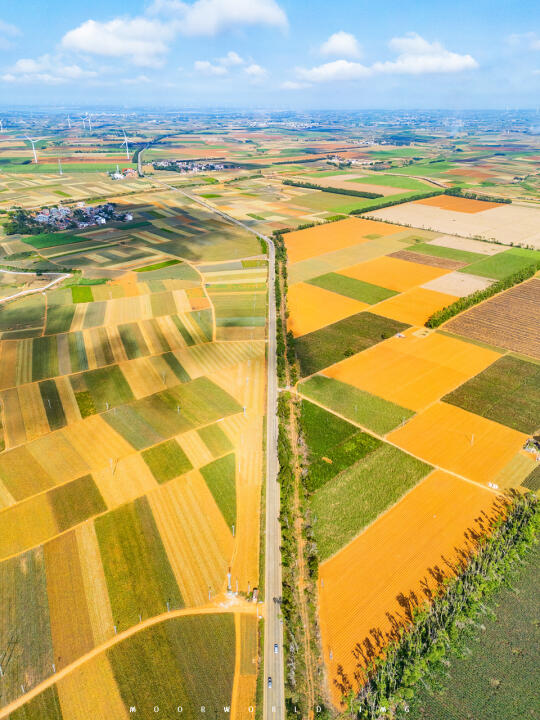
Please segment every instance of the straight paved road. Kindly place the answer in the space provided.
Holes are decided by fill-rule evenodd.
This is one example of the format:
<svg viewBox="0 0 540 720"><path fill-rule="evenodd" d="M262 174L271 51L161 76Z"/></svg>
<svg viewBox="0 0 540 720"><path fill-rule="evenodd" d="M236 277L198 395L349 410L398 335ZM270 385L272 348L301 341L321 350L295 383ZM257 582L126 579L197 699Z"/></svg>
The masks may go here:
<svg viewBox="0 0 540 720"><path fill-rule="evenodd" d="M275 246L271 239L200 198L178 188L160 182L168 189L174 190L264 240L268 247L269 275L269 286L268 301L269 305L267 357L267 417L266 474L265 595L264 674L264 720L285 720L283 630L281 619L280 604L273 600L281 597L282 575L280 547L281 543L281 533L279 521L280 490L277 478L278 471L277 442L278 429L277 410L276 312L275 303ZM277 653L273 650L277 643ZM272 686L268 687L270 677Z"/></svg>

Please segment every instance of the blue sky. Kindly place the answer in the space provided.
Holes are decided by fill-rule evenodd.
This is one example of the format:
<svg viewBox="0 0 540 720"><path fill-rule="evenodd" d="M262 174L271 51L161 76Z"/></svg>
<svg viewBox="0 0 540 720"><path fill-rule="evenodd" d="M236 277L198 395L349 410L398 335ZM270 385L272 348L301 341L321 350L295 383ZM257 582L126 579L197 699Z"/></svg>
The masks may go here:
<svg viewBox="0 0 540 720"><path fill-rule="evenodd" d="M63 0L4 0L0 5L0 104L166 105L176 107L350 108L536 108L540 101L540 4L535 0L456 0L444 3L434 0L367 2L360 0L100 0L87 3L67 3Z"/></svg>

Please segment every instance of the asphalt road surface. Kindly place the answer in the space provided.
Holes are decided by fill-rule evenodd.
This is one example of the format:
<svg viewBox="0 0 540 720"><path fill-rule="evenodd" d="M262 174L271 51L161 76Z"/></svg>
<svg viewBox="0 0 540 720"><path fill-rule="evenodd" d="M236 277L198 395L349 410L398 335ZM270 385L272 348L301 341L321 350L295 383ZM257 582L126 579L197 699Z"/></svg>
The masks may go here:
<svg viewBox="0 0 540 720"><path fill-rule="evenodd" d="M275 305L275 246L271 239L208 203L201 198L178 188L162 183L169 189L174 190L264 240L268 245L269 277L268 306L269 304L267 356L267 417L266 470L266 522L265 545L265 618L264 651L264 720L285 720L283 632L280 607L282 574L280 548L281 534L279 519L280 492L277 477L278 472L277 443L278 427L277 412L276 310ZM277 654L273 647L277 644ZM268 685L271 677L271 689Z"/></svg>

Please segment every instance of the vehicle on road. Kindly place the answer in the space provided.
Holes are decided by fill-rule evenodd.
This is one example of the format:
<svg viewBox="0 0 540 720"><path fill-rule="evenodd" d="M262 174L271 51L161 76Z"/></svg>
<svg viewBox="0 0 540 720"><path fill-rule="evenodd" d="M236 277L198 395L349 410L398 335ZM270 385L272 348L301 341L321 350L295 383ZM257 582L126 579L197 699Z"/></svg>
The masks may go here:
<svg viewBox="0 0 540 720"><path fill-rule="evenodd" d="M271 689L272 687L272 679L269 675L268 680L268 688Z"/></svg>
<svg viewBox="0 0 540 720"><path fill-rule="evenodd" d="M274 653L277 654L278 652L278 645L276 642L274 645Z"/></svg>

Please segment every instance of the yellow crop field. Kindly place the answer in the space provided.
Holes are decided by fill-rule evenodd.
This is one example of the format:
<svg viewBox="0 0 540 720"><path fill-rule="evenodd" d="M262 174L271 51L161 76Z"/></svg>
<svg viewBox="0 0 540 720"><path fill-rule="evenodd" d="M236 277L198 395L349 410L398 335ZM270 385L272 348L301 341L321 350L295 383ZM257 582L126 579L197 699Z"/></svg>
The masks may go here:
<svg viewBox="0 0 540 720"><path fill-rule="evenodd" d="M2 392L0 396L0 401L4 410L4 427L6 448L10 448L22 444L26 441L26 430L19 399L19 395L16 388L11 388Z"/></svg>
<svg viewBox="0 0 540 720"><path fill-rule="evenodd" d="M179 444L184 451L194 468L198 468L210 463L213 459L213 455L205 444L196 430L192 430L176 437Z"/></svg>
<svg viewBox="0 0 540 720"><path fill-rule="evenodd" d="M436 333L418 337L408 330L403 338L393 337L339 363L325 370L323 374L354 386L412 410L418 411L480 372L500 357L498 353Z"/></svg>
<svg viewBox="0 0 540 720"><path fill-rule="evenodd" d="M92 717L99 718L111 717L117 720L126 720L129 716L128 709L121 697L113 672L106 654L103 652L92 658L70 673L61 678L57 684L58 695L63 717L67 720L87 720Z"/></svg>
<svg viewBox="0 0 540 720"><path fill-rule="evenodd" d="M353 654L355 646L371 636L372 630L380 631L383 639L392 628L390 616L399 624L406 624L404 612L397 599L400 594L416 593L418 598L423 599L423 583L433 588L436 582L428 571L437 568L445 575L450 571L444 560L457 560L457 549L466 547L465 532L469 529L479 529L477 520L485 511L488 515L497 496L490 491L440 471L435 471L344 548L320 566L319 581L320 620L323 651L328 674L329 687L335 705L340 706L339 665L355 688L355 671L361 679L364 666Z"/></svg>
<svg viewBox="0 0 540 720"><path fill-rule="evenodd" d="M88 521L78 526L75 530L83 585L94 642L96 646L102 644L114 634L114 624L100 552L93 521Z"/></svg>
<svg viewBox="0 0 540 720"><path fill-rule="evenodd" d="M0 388L6 388L15 385L16 380L17 360L17 342L12 340L2 340L0 343Z"/></svg>
<svg viewBox="0 0 540 720"><path fill-rule="evenodd" d="M417 326L422 326L433 313L449 305L455 301L458 297L422 288L414 288L399 295L394 296L380 303L376 307L376 311L379 315Z"/></svg>
<svg viewBox="0 0 540 720"><path fill-rule="evenodd" d="M140 455L132 452L130 454L119 458L111 455L112 464L108 461L98 469L94 470L94 480L108 508L112 509L130 501L157 487L156 481L149 468Z"/></svg>
<svg viewBox="0 0 540 720"><path fill-rule="evenodd" d="M298 283L290 287L288 293L288 306L290 314L288 326L296 337L312 332L320 328L366 309L368 305L350 298L326 290L313 285Z"/></svg>
<svg viewBox="0 0 540 720"><path fill-rule="evenodd" d="M525 443L527 435L451 405L439 402L414 417L404 425L388 435L389 440L408 451L433 464L460 474L477 482L484 483L492 481Z"/></svg>
<svg viewBox="0 0 540 720"><path fill-rule="evenodd" d="M437 207L441 209L473 214L496 208L500 208L500 203L496 203L447 195L445 194L427 198L417 201L420 204Z"/></svg>
<svg viewBox="0 0 540 720"><path fill-rule="evenodd" d="M52 537L58 532L57 525L53 511L48 501L46 494L40 494L0 511L0 525L2 529L0 536L0 560L40 544Z"/></svg>
<svg viewBox="0 0 540 720"><path fill-rule="evenodd" d="M61 669L93 648L94 642L84 588L75 532L71 531L48 542L44 547L50 620L54 657L57 668Z"/></svg>
<svg viewBox="0 0 540 720"><path fill-rule="evenodd" d="M401 227L387 223L381 223L367 219L351 217L337 222L319 225L307 229L291 232L284 235L285 244L287 249L288 261L292 264L328 252L367 242L372 238L367 236L383 237L394 233L401 232Z"/></svg>
<svg viewBox="0 0 540 720"><path fill-rule="evenodd" d="M446 269L434 267L391 257L383 256L340 270L340 274L392 290L402 292L418 286L450 272Z"/></svg>
<svg viewBox="0 0 540 720"><path fill-rule="evenodd" d="M226 574L231 560L234 542L230 528L226 524L222 514L199 471L193 471L162 486L148 496L155 520L183 599L186 606L202 605L208 602L209 587L212 595L219 594L226 589Z"/></svg>
<svg viewBox="0 0 540 720"><path fill-rule="evenodd" d="M19 402L24 421L24 425L26 430L26 440L30 441L49 432L49 425L38 383L33 383L18 387Z"/></svg>

